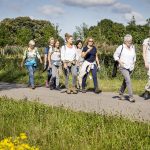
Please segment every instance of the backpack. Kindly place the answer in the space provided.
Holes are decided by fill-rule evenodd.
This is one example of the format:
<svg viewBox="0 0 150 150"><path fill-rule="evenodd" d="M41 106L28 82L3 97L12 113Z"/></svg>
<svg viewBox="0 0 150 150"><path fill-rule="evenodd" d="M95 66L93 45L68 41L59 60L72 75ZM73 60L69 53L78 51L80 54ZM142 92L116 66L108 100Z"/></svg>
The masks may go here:
<svg viewBox="0 0 150 150"><path fill-rule="evenodd" d="M31 60L29 60L27 59L28 53L27 55L28 51L26 49L26 57L25 66L32 66L36 67L37 65L37 54L38 52L36 47L35 51L36 55L36 58Z"/></svg>
<svg viewBox="0 0 150 150"><path fill-rule="evenodd" d="M116 77L118 67L119 63L118 61L114 61L114 63L112 73L112 77ZM119 55L119 59L120 59L123 49L123 44L122 47L121 51Z"/></svg>

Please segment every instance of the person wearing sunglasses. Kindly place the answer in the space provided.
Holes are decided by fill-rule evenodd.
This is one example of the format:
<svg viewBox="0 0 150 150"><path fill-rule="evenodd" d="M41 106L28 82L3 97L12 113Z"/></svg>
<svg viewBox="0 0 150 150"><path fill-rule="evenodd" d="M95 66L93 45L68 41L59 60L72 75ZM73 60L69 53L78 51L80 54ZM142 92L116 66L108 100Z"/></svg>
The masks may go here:
<svg viewBox="0 0 150 150"><path fill-rule="evenodd" d="M99 59L98 58L97 49L94 44L94 40L92 37L88 37L90 38L87 38L86 45L83 49L81 56L83 57L85 61L83 62L79 77L79 79L80 85L82 81L82 93L86 93L86 83L87 77L90 71L92 72L92 74L94 85L94 92L96 93L100 93L101 91L99 90L97 78L97 71L100 67Z"/></svg>

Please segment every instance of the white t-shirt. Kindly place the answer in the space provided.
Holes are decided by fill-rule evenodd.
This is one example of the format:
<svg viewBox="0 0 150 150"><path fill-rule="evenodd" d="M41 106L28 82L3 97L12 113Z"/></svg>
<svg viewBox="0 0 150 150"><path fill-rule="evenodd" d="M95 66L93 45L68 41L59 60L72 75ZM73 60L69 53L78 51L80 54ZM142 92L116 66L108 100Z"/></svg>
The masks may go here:
<svg viewBox="0 0 150 150"><path fill-rule="evenodd" d="M82 50L83 49L77 49L78 58L78 62L81 63L85 62L84 61L84 58L82 56L81 58Z"/></svg>
<svg viewBox="0 0 150 150"><path fill-rule="evenodd" d="M54 61L61 61L61 54L59 50L60 49L55 49L54 47L54 49L50 51L51 55L51 60Z"/></svg>
<svg viewBox="0 0 150 150"><path fill-rule="evenodd" d="M122 48L122 45L119 46L116 50L114 54L114 58L116 61L120 59L123 63L124 63L123 67L130 70L131 72L134 68L134 67L136 59L135 47L132 45L130 48L130 50L127 48L125 44L123 44L123 51ZM120 52L121 54L121 56L120 56ZM122 51L122 54L121 51L121 49ZM120 57L119 59L119 55Z"/></svg>
<svg viewBox="0 0 150 150"><path fill-rule="evenodd" d="M150 63L150 38L148 38L144 40L143 45L145 45L147 47L146 52L146 54L147 62Z"/></svg>
<svg viewBox="0 0 150 150"><path fill-rule="evenodd" d="M76 47L73 45L72 48L70 48L65 45L66 46L62 46L61 51L61 60L64 61L73 61L78 60L78 56Z"/></svg>

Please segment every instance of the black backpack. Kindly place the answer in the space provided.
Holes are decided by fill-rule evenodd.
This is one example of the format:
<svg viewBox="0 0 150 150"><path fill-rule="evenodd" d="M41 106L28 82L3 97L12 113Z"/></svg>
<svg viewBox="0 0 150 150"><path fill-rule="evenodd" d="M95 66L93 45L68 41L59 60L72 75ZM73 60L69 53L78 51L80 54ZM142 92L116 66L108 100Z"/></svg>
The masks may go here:
<svg viewBox="0 0 150 150"><path fill-rule="evenodd" d="M117 73L117 71L119 63L118 61L114 61L113 69L112 72L112 76L113 78L116 77ZM120 59L123 49L123 44L122 47L121 51L119 55L119 59Z"/></svg>

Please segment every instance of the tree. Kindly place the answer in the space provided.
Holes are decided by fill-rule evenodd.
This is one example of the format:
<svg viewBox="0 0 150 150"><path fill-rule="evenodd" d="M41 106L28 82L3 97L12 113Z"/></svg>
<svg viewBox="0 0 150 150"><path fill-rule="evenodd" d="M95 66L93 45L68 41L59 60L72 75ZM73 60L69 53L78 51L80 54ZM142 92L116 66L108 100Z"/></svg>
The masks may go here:
<svg viewBox="0 0 150 150"><path fill-rule="evenodd" d="M17 36L16 44L19 45L23 45L21 46L28 45L28 43L32 38L33 40L32 33L31 29L30 29L23 27L22 29L18 29L17 32L16 38Z"/></svg>
<svg viewBox="0 0 150 150"><path fill-rule="evenodd" d="M51 22L43 20L32 20L31 18L27 17L18 17L14 19L7 18L1 21L0 24L0 34L1 32L0 38L1 36L0 42L0 46L5 46L6 44L10 45L14 45L18 44L24 46L28 43L29 40L34 39L35 39L38 46L44 46L48 41L49 37L53 36L54 37L60 38L58 26L55 27Z"/></svg>
<svg viewBox="0 0 150 150"><path fill-rule="evenodd" d="M131 21L127 23L131 26L136 26L136 20L134 16L132 16Z"/></svg>
<svg viewBox="0 0 150 150"><path fill-rule="evenodd" d="M76 30L74 34L73 35L77 38L75 39L80 39L84 41L86 39L88 35L88 28L87 24L83 23L82 25L78 26L76 26Z"/></svg>

